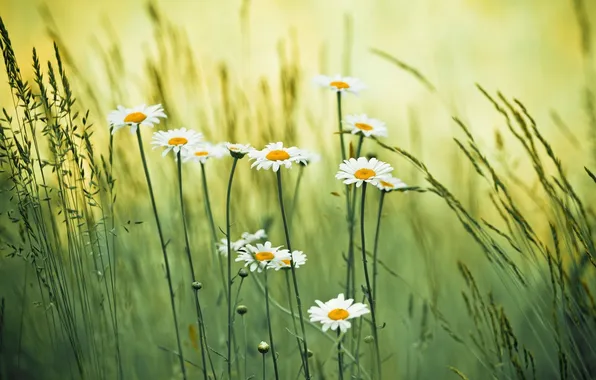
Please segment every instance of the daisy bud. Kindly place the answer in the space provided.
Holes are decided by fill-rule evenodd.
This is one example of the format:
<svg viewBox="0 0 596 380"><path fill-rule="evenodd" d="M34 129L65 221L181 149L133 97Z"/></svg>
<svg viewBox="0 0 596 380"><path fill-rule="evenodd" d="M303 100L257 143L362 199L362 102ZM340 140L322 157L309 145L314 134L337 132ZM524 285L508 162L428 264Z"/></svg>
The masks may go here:
<svg viewBox="0 0 596 380"><path fill-rule="evenodd" d="M365 337L364 338L364 342L367 343L372 343L374 341L374 337L370 335L369 335Z"/></svg>
<svg viewBox="0 0 596 380"><path fill-rule="evenodd" d="M261 342L260 342L258 346L258 350L260 353L265 354L268 352L270 347L269 344L263 341Z"/></svg>
<svg viewBox="0 0 596 380"><path fill-rule="evenodd" d="M202 287L202 283L197 281L196 281L192 283L192 286L194 290L200 290Z"/></svg>
<svg viewBox="0 0 596 380"><path fill-rule="evenodd" d="M248 311L248 310L247 306L243 305L239 305L238 307L237 305L236 311L239 315L243 315L247 313Z"/></svg>
<svg viewBox="0 0 596 380"><path fill-rule="evenodd" d="M307 354L308 358L310 358L314 356L313 350L312 352L310 349L307 349Z"/></svg>
<svg viewBox="0 0 596 380"><path fill-rule="evenodd" d="M238 275L243 278L244 278L248 277L249 273L248 272L245 268L241 268L238 272Z"/></svg>

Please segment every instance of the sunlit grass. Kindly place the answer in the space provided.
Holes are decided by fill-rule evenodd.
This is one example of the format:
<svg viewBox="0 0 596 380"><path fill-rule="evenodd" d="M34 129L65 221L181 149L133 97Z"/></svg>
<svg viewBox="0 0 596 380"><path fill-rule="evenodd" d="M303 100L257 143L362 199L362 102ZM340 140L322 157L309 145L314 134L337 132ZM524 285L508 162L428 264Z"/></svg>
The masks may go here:
<svg viewBox="0 0 596 380"><path fill-rule="evenodd" d="M162 103L169 117L154 130L184 127L200 131L212 142L249 143L258 148L277 141L318 151L322 159L304 166L283 167L276 173L251 169L248 158L211 160L191 165L146 148L140 157L138 147L149 147L149 129L141 126L134 136L122 130L111 136L106 114L117 105L131 103L121 82L123 53L116 47L104 59L112 93L100 94L75 69L65 39L49 63L43 63L33 51L34 78L24 78L19 68L29 64L16 61L5 25L1 25L3 53L12 103L4 105L0 143L2 190L0 231L5 258L1 258L0 375L7 378L156 378L235 378L338 378L442 378L588 378L596 371L594 277L596 262L594 200L596 181L587 157L582 181L569 179L563 156L554 151L523 102L478 88L500 124L496 153L486 147L457 113L451 122L456 126L454 172L472 171L470 178L452 184L393 138L353 136L348 126L337 123L352 112L340 97L328 92L330 121L312 120L311 125L298 123L298 115L308 109L307 100L320 91L313 86L305 94L296 90L305 79L297 63L286 59L280 67L281 89L273 92L265 80L261 83L262 98L251 98L230 79L236 75L223 64L216 73L199 71L184 37L165 32L170 24L152 9L160 53L158 58L145 57L147 70L140 76L147 103ZM231 243L239 241L241 232L266 229L268 240L305 253L309 260L298 268L244 272ZM347 187L333 178L343 157L374 156L396 167L395 174L410 185L388 196L374 187ZM352 327L343 335L325 331L307 318L307 308L343 293L376 309L376 314L352 320ZM376 51L434 92L437 88L419 71L382 52ZM517 173L506 158L514 143L533 171ZM171 65L175 57L183 57L189 68L183 75ZM220 91L210 94L202 81L218 77ZM228 235L227 258L221 255L215 244ZM149 177L153 182L151 197L147 194ZM174 91L173 81L185 92Z"/></svg>

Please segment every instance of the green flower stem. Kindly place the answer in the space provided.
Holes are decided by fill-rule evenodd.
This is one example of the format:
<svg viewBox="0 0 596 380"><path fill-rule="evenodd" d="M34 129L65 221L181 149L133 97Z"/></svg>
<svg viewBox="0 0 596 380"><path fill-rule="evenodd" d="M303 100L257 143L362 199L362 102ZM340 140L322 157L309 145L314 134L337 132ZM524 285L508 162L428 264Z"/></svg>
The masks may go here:
<svg viewBox="0 0 596 380"><path fill-rule="evenodd" d="M373 283L372 287L371 296L376 306L377 296L377 288L378 266L378 245L380 233L381 217L386 191L382 190L380 196L375 235L374 247L373 252Z"/></svg>
<svg viewBox="0 0 596 380"><path fill-rule="evenodd" d="M188 260L191 279L191 284L196 283L196 277L191 253L188 229L186 219L185 207L183 193L182 166L182 162L181 151L178 151L177 156L177 167L179 190L179 196L181 216L183 223L183 227L185 243L185 250ZM204 348L202 340L202 335L200 325L201 321L198 299L198 293L193 296L197 318L197 326L199 331L202 361L202 366L204 379L207 380L207 374L205 354Z"/></svg>
<svg viewBox="0 0 596 380"><path fill-rule="evenodd" d="M296 337L297 342L299 351L301 353L301 357L302 367L306 366L304 362L305 357L302 353L302 345L300 339L298 335L298 327L297 329L295 314L293 306L292 297L292 293L290 281L290 275L287 270L284 270L285 274L286 286L288 294L288 303L290 311L292 316L293 330Z"/></svg>
<svg viewBox="0 0 596 380"><path fill-rule="evenodd" d="M232 255L231 246L231 237L230 208L231 194L233 179L238 160L239 159L234 157L229 179L227 190L226 207L226 223L227 255L227 295L228 293L227 302L228 323L227 350L227 363L228 379L231 379L231 364L232 360L231 356L232 348L232 311L231 294L232 288L231 265L232 267L231 259Z"/></svg>
<svg viewBox="0 0 596 380"><path fill-rule="evenodd" d="M178 324L177 314L175 304L175 298L170 269L169 260L167 254L166 246L161 225L158 214L154 194L143 146L141 135L140 126L137 125L136 133L142 162L147 183L149 193L152 205L153 213L155 218L163 256L164 260L170 296L171 305L176 335L177 344L179 355L179 360L183 379L187 378Z"/></svg>
<svg viewBox="0 0 596 380"><path fill-rule="evenodd" d="M273 360L274 371L276 380L279 380L279 376L277 358L273 337L272 329L271 324L271 320L269 300L269 291L267 277L267 273L268 269L266 267L264 268L265 284L266 311L267 317L267 321L268 329L270 344L271 353Z"/></svg>
<svg viewBox="0 0 596 380"><path fill-rule="evenodd" d="M374 340L377 365L377 370L378 378L382 380L381 369L381 362L378 338L376 316L374 299L371 294L371 285L367 261L365 243L365 200L367 184L365 181L362 186L361 214L360 216L361 236L362 256L364 272L366 284L366 295L370 304L372 323L372 332Z"/></svg>
<svg viewBox="0 0 596 380"><path fill-rule="evenodd" d="M340 138L340 145L341 149L342 161L346 159L345 144L344 137L342 131L342 107L341 100L342 94L339 90L337 93L337 103L338 125L338 130Z"/></svg>
<svg viewBox="0 0 596 380"><path fill-rule="evenodd" d="M216 375L210 352L209 351L208 341L201 307L200 302L199 296L198 289L195 289L195 299L196 299L199 316L198 318L199 322L199 342L201 346L201 351L203 363L204 373L205 374L207 364L205 360L205 351L207 354L207 358L209 362L213 378L216 379Z"/></svg>
<svg viewBox="0 0 596 380"><path fill-rule="evenodd" d="M262 370L263 380L266 380L266 365L265 354L262 354Z"/></svg>
<svg viewBox="0 0 596 380"><path fill-rule="evenodd" d="M218 263L220 271L220 275L222 282L222 287L227 301L228 297L226 282L224 275L224 269L221 255L217 252L216 248L217 240L217 235L209 196L208 185L205 168L205 164L201 163L202 181L204 196L205 209L209 220L212 240L212 249L218 259Z"/></svg>
<svg viewBox="0 0 596 380"><path fill-rule="evenodd" d="M341 335L341 331L338 327L337 331L338 341L337 345L338 353L337 355L338 359L338 364L339 380L343 380L343 363L342 344L342 340L343 336Z"/></svg>
<svg viewBox="0 0 596 380"><path fill-rule="evenodd" d="M310 380L310 375L308 359L308 348L305 330L304 319L302 311L302 306L296 274L294 262L292 259L290 265L294 289L297 305L301 328L303 348L302 352L305 371L305 376L306 380ZM286 245L289 251L292 252L291 241L286 216L283 199L281 175L281 169L277 171L277 180L278 196L286 240Z"/></svg>

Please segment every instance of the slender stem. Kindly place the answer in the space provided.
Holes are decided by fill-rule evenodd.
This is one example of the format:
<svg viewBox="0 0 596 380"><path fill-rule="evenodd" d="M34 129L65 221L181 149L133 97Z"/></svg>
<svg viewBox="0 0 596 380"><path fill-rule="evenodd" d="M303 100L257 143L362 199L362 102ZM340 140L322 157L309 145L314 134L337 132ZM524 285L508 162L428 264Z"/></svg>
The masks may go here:
<svg viewBox="0 0 596 380"><path fill-rule="evenodd" d="M338 362L339 380L343 380L343 364L342 343L342 338L340 329L337 329L338 341L337 347L338 351Z"/></svg>
<svg viewBox="0 0 596 380"><path fill-rule="evenodd" d="M181 151L178 151L177 156L177 169L179 186L179 198L182 222L183 222L183 228L185 243L185 250L188 260L191 280L191 284L196 283L196 278L190 246L190 244L185 209L183 193L182 166L182 162ZM198 290L193 297L195 305L195 309L197 318L197 327L199 328L199 332L201 343L202 366L204 378L206 380L207 378L207 372L204 348L202 341L202 335L200 331L200 322L201 316L198 299Z"/></svg>
<svg viewBox="0 0 596 380"><path fill-rule="evenodd" d="M207 336L201 307L200 304L200 299L198 295L198 289L197 291L196 298L199 306L200 318L199 317L200 338L200 342L204 343L205 350L207 354L207 358L209 362L212 374L212 379L216 380L217 378L213 363L209 349Z"/></svg>
<svg viewBox="0 0 596 380"><path fill-rule="evenodd" d="M362 186L361 215L360 214L361 237L362 255L365 279L366 283L366 295L369 301L371 311L372 325L372 332L374 340L377 365L377 370L378 378L382 380L381 371L381 363L377 330L376 313L374 300L371 294L371 286L366 255L365 240L365 200L367 183L365 181Z"/></svg>
<svg viewBox="0 0 596 380"><path fill-rule="evenodd" d="M342 94L339 90L337 93L337 103L338 125L338 130L340 138L340 144L342 157L342 161L346 159L344 136L342 132L342 103L341 105Z"/></svg>
<svg viewBox="0 0 596 380"><path fill-rule="evenodd" d="M299 167L299 171L294 190L294 192L291 209L289 213L288 221L291 227L293 219L293 218L295 214L296 208L298 201L299 189L303 176L305 166L301 165Z"/></svg>
<svg viewBox="0 0 596 380"><path fill-rule="evenodd" d="M273 360L274 369L275 375L275 380L279 380L278 366L277 361L277 357L273 337L271 323L270 309L269 300L269 294L267 277L267 273L268 269L264 267L265 285L266 311L269 336L270 343L271 353Z"/></svg>
<svg viewBox="0 0 596 380"><path fill-rule="evenodd" d="M242 315L242 321L244 340L244 349L245 347L244 354L244 379L248 378L247 365L248 347L247 336L246 325L244 315Z"/></svg>
<svg viewBox="0 0 596 380"><path fill-rule="evenodd" d="M197 310L197 321L199 332L199 342L201 349L202 368L204 379L206 380L208 379L207 372L207 364L205 353L206 347L207 345L206 338L204 335L204 328L202 318L202 313L200 308L199 297L198 289L195 289L195 294L194 296L196 304Z"/></svg>
<svg viewBox="0 0 596 380"><path fill-rule="evenodd" d="M212 238L212 251L217 257L222 282L222 286L226 299L228 299L227 287L224 275L224 269L222 260L222 256L216 251L217 237L216 230L212 211L211 206L208 188L208 184L205 169L205 164L201 163L202 181L204 196L205 209L209 220Z"/></svg>
<svg viewBox="0 0 596 380"><path fill-rule="evenodd" d="M294 331L301 356L302 365L304 368L304 361L305 357L302 354L302 345L300 339L298 335L298 327L297 329L295 314L293 306L292 297L292 293L290 281L290 275L287 270L284 270L285 274L286 286L288 294L288 303L290 311L292 316L292 320Z"/></svg>
<svg viewBox="0 0 596 380"><path fill-rule="evenodd" d="M169 289L172 312L175 328L177 344L179 355L179 360L183 379L187 378L178 324L177 314L175 304L175 298L170 269L169 260L167 254L166 246L160 221L158 214L152 185L143 146L140 127L137 124L136 134L147 184L159 237L166 270L166 275Z"/></svg>
<svg viewBox="0 0 596 380"><path fill-rule="evenodd" d="M373 282L371 294L373 301L376 306L377 296L377 287L378 265L378 245L380 233L381 217L386 191L381 191L377 219L377 223L376 228L374 245L373 254Z"/></svg>
<svg viewBox="0 0 596 380"><path fill-rule="evenodd" d="M347 184L346 186L346 201L348 204L348 218L349 236L348 259L348 277L347 286L348 290L346 293L348 298L354 297L356 284L354 263L355 259L354 248L354 231L356 220L356 203L357 195L355 190ZM364 135L360 134L356 155L356 159L360 157L364 139ZM356 330L352 330L354 334Z"/></svg>
<svg viewBox="0 0 596 380"><path fill-rule="evenodd" d="M266 365L265 354L262 354L262 368L263 380L266 380Z"/></svg>
<svg viewBox="0 0 596 380"><path fill-rule="evenodd" d="M229 296L227 297L228 327L227 356L227 363L228 379L231 379L231 365L232 357L231 359L232 345L232 311L231 294L232 288L231 265L232 267L231 258L231 235L230 231L231 227L230 220L230 208L231 192L234 173L239 159L234 157L229 179L227 190L226 207L226 223L227 255L227 293Z"/></svg>
<svg viewBox="0 0 596 380"><path fill-rule="evenodd" d="M305 365L305 379L310 380L310 375L308 359L308 350L302 307L294 262L292 259L290 265L297 305L301 329L303 348L301 353L303 356L303 361ZM286 240L286 244L289 251L292 252L291 241L286 216L283 199L281 175L281 170L277 170L277 180L278 196Z"/></svg>

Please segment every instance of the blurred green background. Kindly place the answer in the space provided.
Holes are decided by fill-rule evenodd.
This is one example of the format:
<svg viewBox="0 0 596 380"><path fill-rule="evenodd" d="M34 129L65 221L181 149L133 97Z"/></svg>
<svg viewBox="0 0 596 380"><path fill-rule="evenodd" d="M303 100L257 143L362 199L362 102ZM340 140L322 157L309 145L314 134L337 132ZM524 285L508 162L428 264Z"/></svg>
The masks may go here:
<svg viewBox="0 0 596 380"><path fill-rule="evenodd" d="M416 155L476 218L499 219L488 197L490 187L478 176L452 139L464 136L451 117L455 115L468 125L482 151L510 181L515 200L541 239L549 240L548 206L531 162L508 132L502 117L475 86L479 84L491 94L500 91L523 102L560 158L568 178L588 205L594 198L594 186L584 172L596 156L585 91L594 87L593 33L588 16L596 15L596 3L589 1L492 0L362 1L271 0L215 1L132 1L2 0L0 8L25 80L32 81L31 48L36 47L42 62L54 59L53 40L59 45L80 111L90 109L95 154L107 154L109 134L105 115L118 105L163 103L169 118L159 129L185 127L203 132L209 140L246 142L258 147L277 140L319 152L323 159L305 170L292 229L293 245L307 254L310 260L299 272L304 308L336 296L343 288L345 265L341 256L347 247L344 200L331 194L344 188L334 177L339 161L335 96L312 85L314 75L339 73L359 77L369 86L359 97L345 96L344 113L366 113L387 123L390 136L382 141ZM458 272L459 259L471 267L484 295L490 291L507 310L516 330L540 360L538 379L549 379L557 360L547 326L528 327L549 301L542 297L545 285L540 270L512 254L533 281L521 296L491 264L442 199L428 193L389 194L383 217L380 257L389 270L381 269L379 303L386 379L439 379L458 378L448 367L456 367L472 379L489 379L486 367L470 345L457 342L444 331L444 322L428 309L443 314L453 331L467 340L471 324L460 294L465 284ZM116 237L120 333L125 379L175 379L177 359L158 347L174 348L166 283L135 138L124 130L115 135ZM6 300L3 367L10 378L63 379L70 350L65 342L50 346L30 266L15 258L1 258L0 263L0 293ZM184 182L197 274L205 287L202 294L211 346L220 353L225 350L225 306L221 297L218 270L211 251L198 166L187 165ZM172 259L185 348L191 360L200 361L186 330L193 320L178 202L174 162L149 149L149 159ZM241 163L233 191L233 238L265 226L274 245L284 243L272 173L251 171L246 160ZM251 368L258 378L260 365L256 345L267 338L262 293L249 276L240 299L250 310L247 318ZM278 311L274 319L282 363L289 361L282 378L293 379L300 364L287 315ZM224 193L231 161L223 160L206 165L217 227L224 229ZM366 141L364 150L395 166L395 175L413 186L425 186L424 176L403 158ZM309 342L322 377L336 378L332 343L309 327ZM102 336L100 351L102 365L113 366L113 341ZM427 84L374 52L383 51L423 74ZM369 194L367 230L372 241L378 194ZM13 113L9 88L4 80L0 88L0 104ZM286 197L290 202L298 169L285 175ZM283 280L272 296L285 305ZM1 221L5 236L18 234L7 220ZM3 194L3 213L15 206ZM114 367L109 367L103 376L114 379ZM365 346L363 361L373 352ZM515 378L510 373L497 378ZM144 131L148 147L149 130Z"/></svg>

